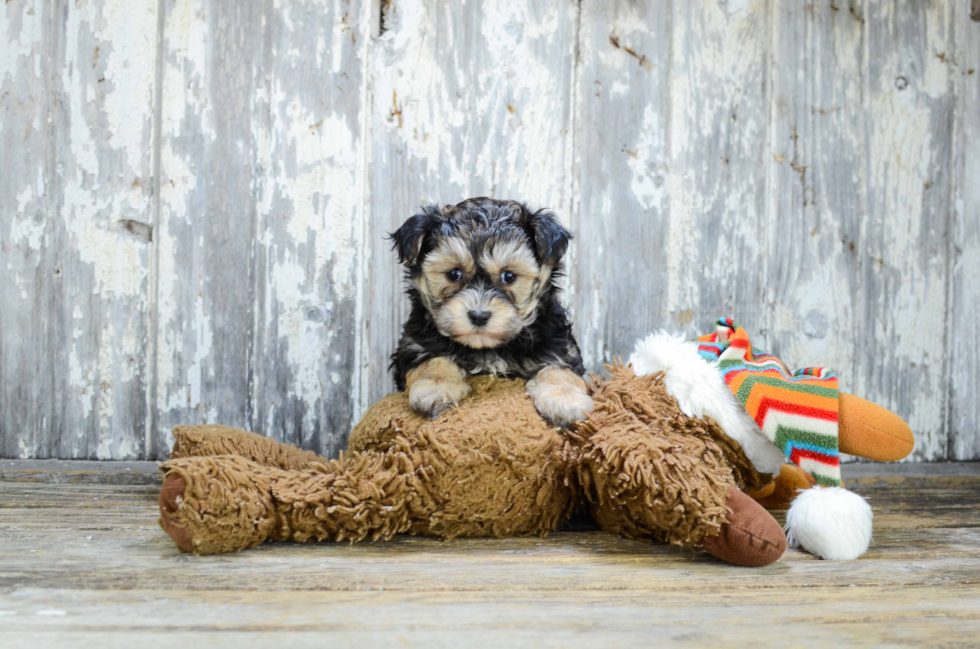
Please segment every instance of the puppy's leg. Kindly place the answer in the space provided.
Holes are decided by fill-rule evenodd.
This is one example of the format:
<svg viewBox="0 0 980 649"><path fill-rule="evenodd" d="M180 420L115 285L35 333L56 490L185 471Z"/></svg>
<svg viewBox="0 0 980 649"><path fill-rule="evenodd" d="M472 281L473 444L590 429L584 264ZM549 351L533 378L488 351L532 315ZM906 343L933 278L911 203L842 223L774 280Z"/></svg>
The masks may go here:
<svg viewBox="0 0 980 649"><path fill-rule="evenodd" d="M582 378L569 369L565 368L549 367L541 370L527 384L527 392L531 396L537 410L546 420L555 425L565 427L575 421L583 419L592 411L593 403Z"/></svg>
<svg viewBox="0 0 980 649"><path fill-rule="evenodd" d="M448 358L438 357L427 361L409 371L406 376L406 389L409 394L410 407L416 412L425 416L435 416L456 404L470 392L471 388L465 380L466 373Z"/></svg>

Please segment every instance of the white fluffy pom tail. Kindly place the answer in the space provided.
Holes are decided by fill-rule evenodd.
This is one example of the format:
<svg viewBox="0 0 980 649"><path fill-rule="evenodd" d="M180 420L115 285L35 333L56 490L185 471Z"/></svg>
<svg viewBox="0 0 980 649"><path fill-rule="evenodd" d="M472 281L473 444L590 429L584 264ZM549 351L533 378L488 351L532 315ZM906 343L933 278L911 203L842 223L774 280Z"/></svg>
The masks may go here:
<svg viewBox="0 0 980 649"><path fill-rule="evenodd" d="M867 551L872 537L873 512L865 499L855 493L839 487L814 487L800 493L792 503L786 517L785 530L789 547L801 547L808 552L822 559L837 560L850 560L858 558Z"/></svg>

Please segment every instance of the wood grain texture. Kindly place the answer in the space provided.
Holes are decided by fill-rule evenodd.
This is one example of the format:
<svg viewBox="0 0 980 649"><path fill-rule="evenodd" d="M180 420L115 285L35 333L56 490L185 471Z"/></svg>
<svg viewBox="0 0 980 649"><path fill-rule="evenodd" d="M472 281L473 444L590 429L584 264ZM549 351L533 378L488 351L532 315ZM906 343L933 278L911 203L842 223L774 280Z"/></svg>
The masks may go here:
<svg viewBox="0 0 980 649"><path fill-rule="evenodd" d="M175 423L224 422L332 455L344 446L351 423L354 374L356 273L362 225L359 170L362 78L358 60L365 38L359 4L338 0L295 2L281 8L271 3L233 3L200 0L169 5L164 25L161 194L157 310L156 391L152 457L160 457L170 445L169 431Z"/></svg>
<svg viewBox="0 0 980 649"><path fill-rule="evenodd" d="M0 34L4 40L0 76L4 170L0 175L0 450L5 457L132 458L144 456L148 277L151 215L156 3L16 1L0 6Z"/></svg>
<svg viewBox="0 0 980 649"><path fill-rule="evenodd" d="M980 562L975 551L980 539L980 475L971 467L938 476L921 475L916 466L904 466L904 475L850 479L850 486L871 499L875 509L875 541L867 555L853 562L820 561L793 549L771 566L751 570L725 564L705 554L636 542L598 531L560 532L546 538L438 540L401 536L387 542L354 544L269 544L231 555L197 557L181 554L157 526L156 489L150 485L0 482L0 562L5 567L0 576L0 642L5 646L77 646L172 645L262 646L272 642L294 646L350 645L583 647L650 642L673 647L758 646L760 627L801 647L897 645L971 647L980 629Z"/></svg>
<svg viewBox="0 0 980 649"><path fill-rule="evenodd" d="M974 440L973 425L946 426L948 354L954 353L945 340L948 314L949 227L954 207L952 173L954 86L953 4L920 2L913 6L891 3L823 2L803 7L780 3L775 18L770 212L772 269L769 302L775 352L800 364L823 364L836 369L844 388L889 407L910 421L918 439L911 460L946 459L949 439Z"/></svg>
<svg viewBox="0 0 980 649"><path fill-rule="evenodd" d="M666 312L669 273L665 250L669 236L670 202L668 178L672 168L670 161L670 101L671 3L583 2L576 90L575 210L572 223L576 241L569 269L575 330L587 369L598 371L616 356L628 357L639 332L649 332L662 325Z"/></svg>
<svg viewBox="0 0 980 649"><path fill-rule="evenodd" d="M211 422L241 426L330 455L344 446L351 423L392 386L386 365L406 313L399 269L384 237L424 203L452 203L475 194L514 198L553 209L575 231L566 280L577 335L590 370L630 351L636 339L660 328L701 335L718 315L733 315L764 348L797 365L825 364L839 373L843 387L894 409L909 420L919 440L913 460L980 459L980 363L974 342L980 333L980 191L979 24L970 19L970 0L903 3L881 0L676 2L351 0L122 2L118 0L11 0L0 5L0 139L8 164L0 178L0 451L3 457L163 458L173 424Z"/></svg>
<svg viewBox="0 0 980 649"><path fill-rule="evenodd" d="M865 165L868 169L867 214L861 233L860 325L856 337L859 351L854 391L893 410L909 421L917 437L912 459L933 460L946 458L945 410L947 395L944 338L947 308L947 241L952 192L950 174L953 100L950 53L954 51L952 39L952 3L925 2L903 5L887 2L871 2L859 16L866 28L865 55L868 67Z"/></svg>
<svg viewBox="0 0 980 649"><path fill-rule="evenodd" d="M356 304L361 279L356 270L363 254L363 164L364 78L361 62L369 36L363 3L344 0L313 0L268 7L264 25L268 46L263 63L269 90L256 100L264 119L258 182L261 188L256 269L256 328L253 352L252 427L268 435L332 457L346 447L347 435L353 425L358 343Z"/></svg>
<svg viewBox="0 0 980 649"><path fill-rule="evenodd" d="M667 326L693 336L712 332L714 318L730 314L758 337L758 345L767 346L764 288L767 282L766 233L767 190L766 176L769 100L769 47L766 36L769 29L770 7L768 2L714 3L703 5L680 1L672 4L671 100L670 117L670 237L662 249L668 260Z"/></svg>
<svg viewBox="0 0 980 649"><path fill-rule="evenodd" d="M256 308L254 291L257 236L257 137L253 101L260 90L266 90L262 73L262 6L258 3L231 3L192 0L164 5L162 51L161 161L155 290L157 328L150 442L155 456L161 456L171 444L164 436L175 424L219 421L240 427L251 428L251 363Z"/></svg>
<svg viewBox="0 0 980 649"><path fill-rule="evenodd" d="M737 314L741 324L764 335L765 311L762 307L765 268L766 169L768 44L764 38L769 20L768 4L625 3L584 3L580 42L582 63L578 79L576 177L580 198L575 224L580 241L573 271L577 323L587 367L597 370L616 356L628 356L637 338L661 327L694 336L709 331L718 315Z"/></svg>
<svg viewBox="0 0 980 649"><path fill-rule="evenodd" d="M980 22L965 19L966 8L958 5L954 9L956 53L951 72L957 89L956 118L953 140L955 184L951 202L953 227L950 234L949 263L951 267L948 346L950 381L949 386L948 459L980 459L980 363L980 267L980 145L980 58ZM980 6L974 1L974 11L980 14Z"/></svg>

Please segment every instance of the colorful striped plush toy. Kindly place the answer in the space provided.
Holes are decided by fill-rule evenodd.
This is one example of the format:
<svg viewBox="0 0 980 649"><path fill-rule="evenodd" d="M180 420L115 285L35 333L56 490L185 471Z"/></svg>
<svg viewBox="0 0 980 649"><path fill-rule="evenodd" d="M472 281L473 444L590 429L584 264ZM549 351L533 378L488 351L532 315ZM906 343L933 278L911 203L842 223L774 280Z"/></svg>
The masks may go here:
<svg viewBox="0 0 980 649"><path fill-rule="evenodd" d="M780 359L752 347L748 333L730 318L718 319L715 332L691 341L664 333L654 334L637 343L630 361L636 374L665 373L665 385L686 415L712 417L729 437L740 444L757 471L777 476L766 488L750 494L768 508L788 507L786 530L788 543L826 559L853 559L867 551L872 535L872 511L863 498L842 488L839 454L843 452L879 461L896 461L909 455L915 442L907 424L894 413L863 399L839 392L836 376L825 368L809 367L792 372ZM793 465L783 465L787 457Z"/></svg>

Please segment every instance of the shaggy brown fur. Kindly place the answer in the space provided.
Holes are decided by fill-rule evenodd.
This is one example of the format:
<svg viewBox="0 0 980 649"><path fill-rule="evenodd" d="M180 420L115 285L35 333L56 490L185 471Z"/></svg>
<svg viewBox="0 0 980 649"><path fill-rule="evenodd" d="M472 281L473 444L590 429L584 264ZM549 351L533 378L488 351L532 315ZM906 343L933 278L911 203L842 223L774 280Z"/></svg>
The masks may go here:
<svg viewBox="0 0 980 649"><path fill-rule="evenodd" d="M558 529L584 494L597 520L606 530L690 547L717 533L726 521L728 489L745 485L754 472L740 469L733 472L731 462L742 464L741 450L722 435L713 421L687 418L665 390L660 375L636 377L629 368L614 367L610 379L593 382L596 410L574 433L548 426L536 411L522 381L479 376L468 379L472 391L461 405L432 420L413 413L404 392L387 396L372 407L351 434L348 452L333 461L242 431L220 427L178 427L174 454L183 456L160 465L166 479L161 494L162 525L182 549L202 554L233 551L269 540L382 539L403 532L443 537L542 534Z"/></svg>
<svg viewBox="0 0 980 649"><path fill-rule="evenodd" d="M262 464L288 470L307 468L315 463L323 463L327 460L313 452L299 449L293 445L282 444L272 439L227 426L217 425L200 425L196 426L176 426L173 431L175 441L171 455L172 459L188 457L222 455L238 455Z"/></svg>
<svg viewBox="0 0 980 649"><path fill-rule="evenodd" d="M181 480L184 493L162 499L164 529L186 530L185 549L202 555L251 547L267 539L296 541L388 538L401 531L442 537L541 534L557 529L573 508L575 491L570 480L571 446L558 430L545 423L526 394L523 381L480 376L470 379L472 390L466 406L445 413L436 421L413 413L403 392L389 395L373 406L352 433L348 452L336 460L307 456L301 451L235 429L182 427L175 432L177 449L226 453L238 443L249 458L231 455L174 459L160 466L166 477Z"/></svg>
<svg viewBox="0 0 980 649"><path fill-rule="evenodd" d="M594 381L591 387L595 406L591 417L576 428L582 448L578 476L592 507L593 516L603 528L630 537L693 547L706 536L716 536L727 515L726 503L731 486L744 487L746 475L754 481L764 480L751 466L737 445L728 439L713 420L692 418L685 415L665 389L662 374L635 376L631 369L617 365L608 368L610 379Z"/></svg>

